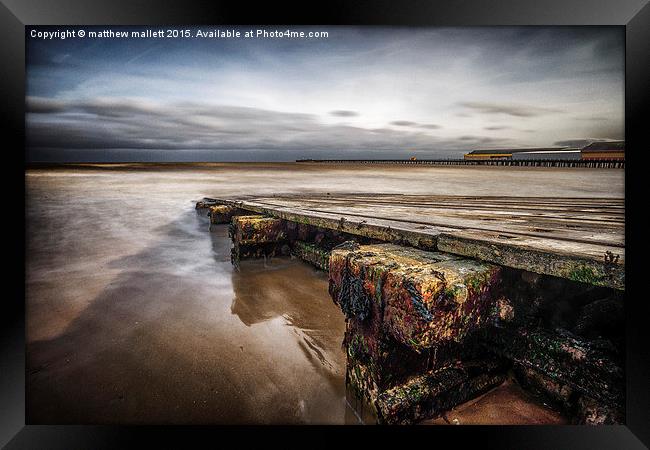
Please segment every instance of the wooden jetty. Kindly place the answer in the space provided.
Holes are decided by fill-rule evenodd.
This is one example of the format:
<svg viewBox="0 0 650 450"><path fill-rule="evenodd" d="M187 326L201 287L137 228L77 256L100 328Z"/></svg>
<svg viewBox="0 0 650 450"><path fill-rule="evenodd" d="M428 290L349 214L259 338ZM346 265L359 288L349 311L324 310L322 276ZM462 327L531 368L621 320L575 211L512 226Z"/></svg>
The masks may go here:
<svg viewBox="0 0 650 450"><path fill-rule="evenodd" d="M197 210L207 210L211 223L229 223L233 265L243 259L292 255L328 272L329 295L345 316L346 386L349 401L379 424L412 423L438 416L448 409L486 392L514 375L518 383L563 411L576 424L621 424L625 419L623 298L625 289L624 256L624 199L412 195L352 193L303 193L216 199L208 198L196 203Z"/></svg>
<svg viewBox="0 0 650 450"><path fill-rule="evenodd" d="M399 243L427 250L436 250L473 258L505 266L621 290L625 288L624 199L470 196L446 196L350 193L336 194L292 194L231 198L209 199L219 204L234 206L242 210L388 242Z"/></svg>

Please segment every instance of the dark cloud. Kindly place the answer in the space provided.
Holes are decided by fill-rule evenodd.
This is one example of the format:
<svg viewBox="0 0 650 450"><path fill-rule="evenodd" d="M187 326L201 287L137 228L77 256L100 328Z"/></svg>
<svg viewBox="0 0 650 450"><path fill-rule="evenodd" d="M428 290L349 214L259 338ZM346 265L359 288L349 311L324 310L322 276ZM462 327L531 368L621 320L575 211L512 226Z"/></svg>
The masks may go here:
<svg viewBox="0 0 650 450"><path fill-rule="evenodd" d="M26 123L28 147L38 155L39 149L80 149L185 150L228 150L249 149L287 151L301 158L313 151L327 150L339 152L346 149L373 149L379 151L392 151L397 155L407 152L429 152L434 157L447 151L467 149L467 140L472 144L498 141L496 139L479 137L442 139L419 132L386 128L369 129L347 125L322 123L313 114L291 113L254 108L186 102L160 103L128 98L81 100L57 100L32 97L27 99L28 111Z"/></svg>
<svg viewBox="0 0 650 450"><path fill-rule="evenodd" d="M26 100L26 112L39 113L51 113L60 112L64 111L65 107L65 103L56 99L36 97L28 97Z"/></svg>
<svg viewBox="0 0 650 450"><path fill-rule="evenodd" d="M478 145L501 144L505 144L514 141L510 138L498 138L486 136L465 135L458 137L458 141L465 143L467 145Z"/></svg>
<svg viewBox="0 0 650 450"><path fill-rule="evenodd" d="M398 121L394 121L390 122L390 125L398 126L403 127L416 127L426 129L438 129L442 128L440 125L431 123L427 124L421 124L416 122L405 120L396 120Z"/></svg>
<svg viewBox="0 0 650 450"><path fill-rule="evenodd" d="M133 154L214 151L215 155L238 154L237 149L264 149L265 155L321 154L356 149L364 152L398 156L402 152L441 154L470 146L505 145L548 145L551 141L586 136L596 139L623 139L623 106L624 29L617 27L492 27L403 29L331 27L328 40L214 40L154 42L147 40L28 40L26 44L27 141L31 148L61 149L61 153L132 149ZM396 104L408 100L408 114L374 106ZM230 105L200 104L208 99ZM278 106L291 113L268 110ZM520 141L508 139L510 133L518 135ZM392 121L395 116L414 119ZM559 121L552 115L565 112Z"/></svg>
<svg viewBox="0 0 650 450"><path fill-rule="evenodd" d="M540 116L554 113L559 113L564 112L559 109L542 107L527 105L515 105L487 102L459 102L458 105L478 113L489 114L501 114L523 118Z"/></svg>
<svg viewBox="0 0 650 450"><path fill-rule="evenodd" d="M330 111L330 114L334 116L341 117L354 117L359 116L359 113L355 111L347 110L333 110L335 111Z"/></svg>

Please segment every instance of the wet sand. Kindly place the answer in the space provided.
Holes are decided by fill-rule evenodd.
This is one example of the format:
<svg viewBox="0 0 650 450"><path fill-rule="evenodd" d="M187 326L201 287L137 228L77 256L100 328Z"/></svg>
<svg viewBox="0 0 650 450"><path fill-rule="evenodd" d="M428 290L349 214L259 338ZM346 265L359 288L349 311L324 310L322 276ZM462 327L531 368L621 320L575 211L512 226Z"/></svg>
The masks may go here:
<svg viewBox="0 0 650 450"><path fill-rule="evenodd" d="M190 166L146 166L134 165L29 169L26 174L26 227L27 423L355 423L345 403L344 374L345 357L341 347L345 319L327 295L327 276L296 260L245 261L238 273L231 267L225 226L213 226L209 232L207 220L194 212L193 200L206 196L292 192L362 192L452 194L623 197L623 170L611 170L484 167L376 167L275 164L209 164Z"/></svg>
<svg viewBox="0 0 650 450"><path fill-rule="evenodd" d="M569 423L560 413L525 391L512 379L508 379L502 384L482 395L457 406L435 419L422 421L419 425L487 425L491 424L510 425L565 425Z"/></svg>

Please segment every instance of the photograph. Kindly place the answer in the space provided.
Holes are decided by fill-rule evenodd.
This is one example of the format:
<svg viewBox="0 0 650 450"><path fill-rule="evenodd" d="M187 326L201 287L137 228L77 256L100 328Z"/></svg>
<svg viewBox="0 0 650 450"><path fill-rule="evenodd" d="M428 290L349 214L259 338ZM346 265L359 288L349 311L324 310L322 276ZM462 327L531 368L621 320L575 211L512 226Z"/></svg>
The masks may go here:
<svg viewBox="0 0 650 450"><path fill-rule="evenodd" d="M263 27L172 28L94 27L26 27L26 403L28 421L38 423L156 424L625 424L624 340L625 234L624 34L621 27Z"/></svg>
<svg viewBox="0 0 650 450"><path fill-rule="evenodd" d="M0 0L0 88L6 137L6 211L20 215L5 222L9 264L0 327L0 449L188 448L225 445L232 440L251 446L295 443L408 445L412 439L497 450L640 450L650 448L650 373L645 286L644 152L650 59L650 7L647 0L622 0L617 5L596 0L409 1L331 2L310 11L274 5L136 0Z"/></svg>

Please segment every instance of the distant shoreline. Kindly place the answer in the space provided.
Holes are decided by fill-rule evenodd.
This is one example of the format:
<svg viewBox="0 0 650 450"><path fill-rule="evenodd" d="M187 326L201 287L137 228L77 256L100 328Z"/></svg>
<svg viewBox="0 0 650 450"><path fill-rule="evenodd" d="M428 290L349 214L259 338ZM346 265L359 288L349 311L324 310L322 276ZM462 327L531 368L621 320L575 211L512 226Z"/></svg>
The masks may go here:
<svg viewBox="0 0 650 450"><path fill-rule="evenodd" d="M223 162L29 162L25 163L25 170L53 170L60 169L124 171L135 170L159 170L236 169L266 168L271 170L290 167L316 170L320 170L353 167L357 170L375 167L382 167L393 170L409 170L417 168L436 167L442 168L475 169L483 168L504 169L508 168L525 170L546 169L616 169L623 170L625 166L625 161L548 161L538 162L510 160L492 161L435 160L299 160L295 161Z"/></svg>

